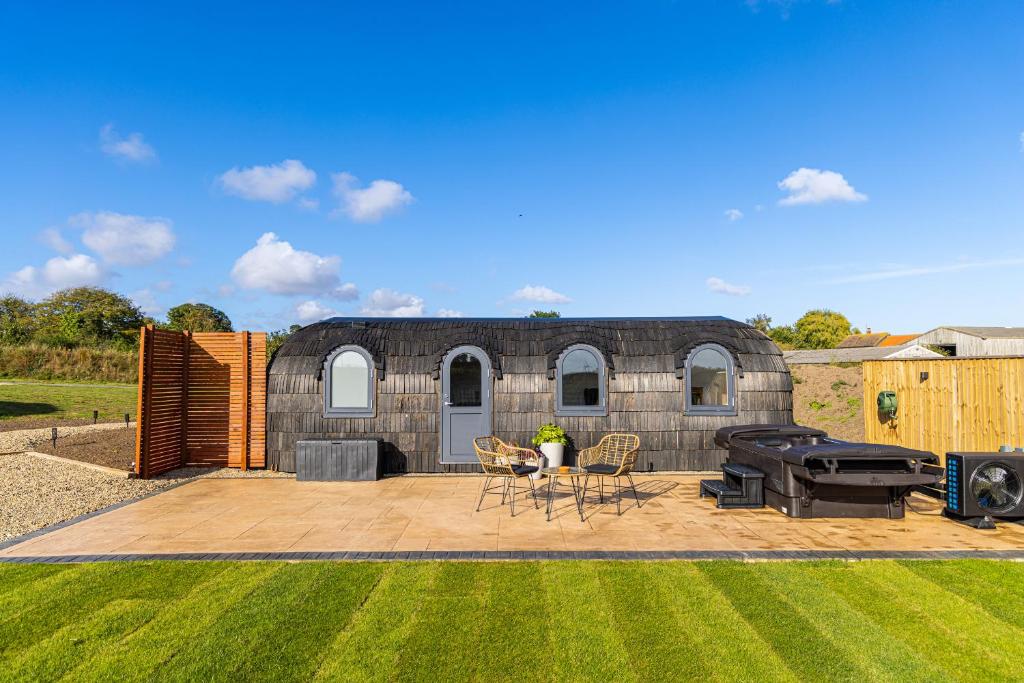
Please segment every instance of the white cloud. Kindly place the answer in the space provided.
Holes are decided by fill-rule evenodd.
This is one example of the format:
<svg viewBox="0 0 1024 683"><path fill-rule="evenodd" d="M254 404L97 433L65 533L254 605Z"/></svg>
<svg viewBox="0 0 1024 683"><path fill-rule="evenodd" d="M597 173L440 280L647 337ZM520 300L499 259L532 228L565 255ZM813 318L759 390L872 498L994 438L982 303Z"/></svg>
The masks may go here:
<svg viewBox="0 0 1024 683"><path fill-rule="evenodd" d="M713 276L706 279L706 285L709 291L732 296L745 296L751 293L752 289L748 286L731 284L718 277Z"/></svg>
<svg viewBox="0 0 1024 683"><path fill-rule="evenodd" d="M69 222L72 226L84 229L82 240L84 244L97 253L107 262L123 265L144 265L160 259L173 249L176 239L169 220L162 218L151 218L107 212L90 213L84 212L70 217Z"/></svg>
<svg viewBox="0 0 1024 683"><path fill-rule="evenodd" d="M729 209L724 212L725 217L730 221L733 222L737 221L743 218L744 216L743 212L737 209L733 208L734 209Z"/></svg>
<svg viewBox="0 0 1024 683"><path fill-rule="evenodd" d="M100 264L90 256L83 254L75 254L68 256L59 256L51 258L41 267L27 266L10 275L4 283L4 288L29 297L41 297L57 290L72 287L98 285L105 279L106 273Z"/></svg>
<svg viewBox="0 0 1024 683"><path fill-rule="evenodd" d="M101 128L100 133L101 150L108 156L125 161L138 163L151 161L156 159L156 153L152 146L146 143L141 133L135 132L130 134L126 137L121 137L114 128L112 124L107 124Z"/></svg>
<svg viewBox="0 0 1024 683"><path fill-rule="evenodd" d="M236 167L229 170L219 177L219 183L225 192L245 199L278 203L290 201L299 193L312 187L316 179L316 173L304 166L301 161L289 159L275 165L255 166L242 169Z"/></svg>
<svg viewBox="0 0 1024 683"><path fill-rule="evenodd" d="M296 305L295 310L295 314L299 321L305 323L314 322L341 315L341 313L330 307L326 306L315 300L307 300Z"/></svg>
<svg viewBox="0 0 1024 683"><path fill-rule="evenodd" d="M832 201L855 202L868 200L867 195L857 192L846 180L842 174L832 171L806 168L802 167L791 173L783 180L778 183L779 188L791 194L777 202L783 206L822 203Z"/></svg>
<svg viewBox="0 0 1024 683"><path fill-rule="evenodd" d="M1012 258L1010 259L984 260L963 261L955 263L913 267L902 267L898 266L886 267L873 271L835 278L827 281L828 284L846 284L877 281L955 272L974 269L1019 266L1024 265L1024 258Z"/></svg>
<svg viewBox="0 0 1024 683"><path fill-rule="evenodd" d="M316 211L319 207L319 200L312 198L304 197L300 197L297 201L297 205L302 209L309 211Z"/></svg>
<svg viewBox="0 0 1024 683"><path fill-rule="evenodd" d="M444 308L440 308L437 313L437 317L442 318L461 318L465 315L460 311Z"/></svg>
<svg viewBox="0 0 1024 683"><path fill-rule="evenodd" d="M322 256L309 252L294 249L290 243L279 239L275 233L267 232L260 237L255 246L236 260L231 273L234 282L240 287L246 289L261 289L271 293L288 295L299 294L331 295L341 298L351 298L354 289L354 285L341 285L339 277L341 261L338 256Z"/></svg>
<svg viewBox="0 0 1024 683"><path fill-rule="evenodd" d="M135 291L129 295L132 300L145 314L155 318L161 317L165 314L167 309L158 303L152 291L147 288Z"/></svg>
<svg viewBox="0 0 1024 683"><path fill-rule="evenodd" d="M551 289L545 286L535 285L527 285L513 292L511 299L554 304L570 303L572 300L567 296Z"/></svg>
<svg viewBox="0 0 1024 683"><path fill-rule="evenodd" d="M65 239L59 230L55 228L49 228L42 231L40 238L46 245L55 251L60 254L67 255L74 252L74 246Z"/></svg>
<svg viewBox="0 0 1024 683"><path fill-rule="evenodd" d="M357 188L358 178L346 172L342 172L331 175L334 185L333 192L342 204L333 214L342 213L357 222L376 222L388 214L392 213L413 202L415 197L396 181L382 179L374 180L365 188Z"/></svg>
<svg viewBox="0 0 1024 683"><path fill-rule="evenodd" d="M334 289L332 293L333 298L343 301L353 301L359 299L360 293L357 287L354 283L345 283Z"/></svg>
<svg viewBox="0 0 1024 683"><path fill-rule="evenodd" d="M424 313L424 302L422 298L411 294L400 293L394 290L385 288L373 291L361 311L363 315L373 317L421 317Z"/></svg>
<svg viewBox="0 0 1024 683"><path fill-rule="evenodd" d="M1022 131L1019 136L1020 148L1023 153L1024 151L1024 131Z"/></svg>

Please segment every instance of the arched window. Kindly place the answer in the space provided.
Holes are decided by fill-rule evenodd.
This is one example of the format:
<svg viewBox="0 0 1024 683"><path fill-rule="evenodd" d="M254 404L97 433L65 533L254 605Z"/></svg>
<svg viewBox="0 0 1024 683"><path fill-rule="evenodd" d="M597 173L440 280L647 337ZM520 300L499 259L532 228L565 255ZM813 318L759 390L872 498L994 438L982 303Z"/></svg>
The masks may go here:
<svg viewBox="0 0 1024 683"><path fill-rule="evenodd" d="M736 414L736 404L733 361L729 353L721 346L714 344L703 344L692 350L687 359L685 376L686 412L692 414Z"/></svg>
<svg viewBox="0 0 1024 683"><path fill-rule="evenodd" d="M556 364L556 415L607 415L606 372L603 356L594 347L578 344L566 348L558 358Z"/></svg>
<svg viewBox="0 0 1024 683"><path fill-rule="evenodd" d="M372 358L366 350L357 346L342 346L335 350L326 360L324 377L325 405L324 415L328 417L372 417L374 413L374 367Z"/></svg>

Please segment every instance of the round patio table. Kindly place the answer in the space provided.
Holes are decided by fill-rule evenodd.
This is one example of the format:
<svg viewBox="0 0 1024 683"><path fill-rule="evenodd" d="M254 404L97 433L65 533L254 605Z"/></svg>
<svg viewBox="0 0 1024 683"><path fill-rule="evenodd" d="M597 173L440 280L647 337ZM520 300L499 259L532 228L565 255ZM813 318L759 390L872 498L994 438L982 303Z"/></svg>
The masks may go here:
<svg viewBox="0 0 1024 683"><path fill-rule="evenodd" d="M578 467L553 467L541 469L541 473L548 477L547 492L547 505L546 509L547 521L550 523L555 491L562 477L568 479L572 489L577 509L580 516L581 522L585 521L583 511L583 503L581 493L581 488L578 484L577 479L582 476L586 476L587 472L583 469Z"/></svg>

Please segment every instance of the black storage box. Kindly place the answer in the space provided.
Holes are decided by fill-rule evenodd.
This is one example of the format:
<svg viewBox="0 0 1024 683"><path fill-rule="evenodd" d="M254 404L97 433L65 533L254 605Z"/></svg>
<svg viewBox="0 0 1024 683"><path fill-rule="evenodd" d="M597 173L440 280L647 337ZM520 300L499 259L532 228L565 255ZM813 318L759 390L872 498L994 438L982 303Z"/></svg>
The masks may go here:
<svg viewBox="0 0 1024 683"><path fill-rule="evenodd" d="M383 469L382 441L378 439L351 439L309 440L298 441L296 445L296 479L300 481L373 481L381 478Z"/></svg>

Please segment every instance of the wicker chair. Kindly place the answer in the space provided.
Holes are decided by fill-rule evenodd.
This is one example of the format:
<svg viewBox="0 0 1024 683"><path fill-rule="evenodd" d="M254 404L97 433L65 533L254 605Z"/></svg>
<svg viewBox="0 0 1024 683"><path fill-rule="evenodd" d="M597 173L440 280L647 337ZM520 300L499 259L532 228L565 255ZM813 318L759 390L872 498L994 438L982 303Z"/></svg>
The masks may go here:
<svg viewBox="0 0 1024 683"><path fill-rule="evenodd" d="M491 482L497 478L501 478L502 505L508 498L513 518L515 514L516 480L526 477L534 500L535 508L539 508L534 481L529 475L539 470L539 455L531 449L508 445L494 435L474 438L474 449L486 477L476 510L479 511L486 493L496 491L498 487L490 487Z"/></svg>
<svg viewBox="0 0 1024 683"><path fill-rule="evenodd" d="M621 487L619 483L619 477L627 477L639 509L641 504L631 475L631 471L637 459L639 451L639 436L632 434L614 433L603 436L597 445L580 451L577 460L577 465L588 473L584 478L583 496L585 496L590 475L599 479L599 499L603 504L603 481L605 477L611 477L615 484L617 512L621 516Z"/></svg>

